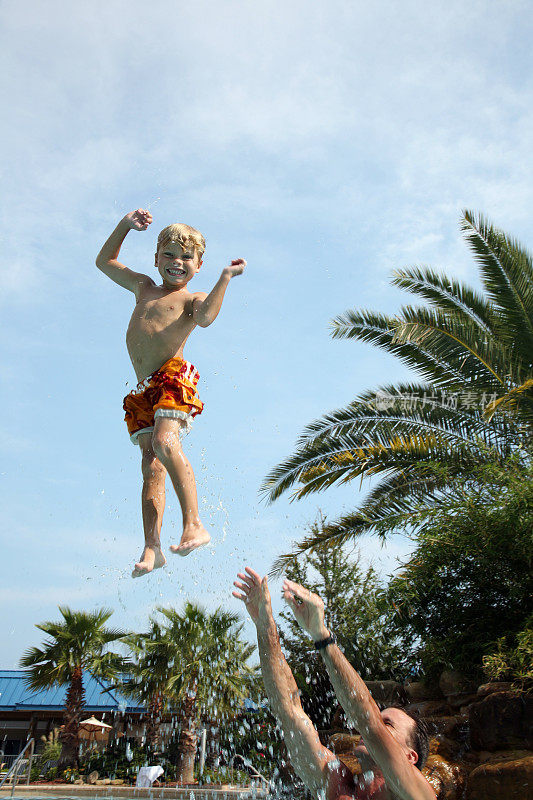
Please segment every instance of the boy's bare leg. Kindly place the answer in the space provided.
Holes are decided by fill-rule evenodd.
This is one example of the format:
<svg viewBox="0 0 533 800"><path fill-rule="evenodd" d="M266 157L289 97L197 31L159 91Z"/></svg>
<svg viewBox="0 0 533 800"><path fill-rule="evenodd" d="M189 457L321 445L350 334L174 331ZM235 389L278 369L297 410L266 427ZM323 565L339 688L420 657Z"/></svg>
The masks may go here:
<svg viewBox="0 0 533 800"><path fill-rule="evenodd" d="M145 546L140 561L136 563L131 577L139 577L161 567L166 563L166 559L161 550L160 533L165 503L165 487L166 469L156 456L152 447L152 433L144 433L139 436L139 444L142 454L142 473L143 477L142 500L142 510L145 542Z"/></svg>
<svg viewBox="0 0 533 800"><path fill-rule="evenodd" d="M181 506L183 518L183 531L180 544L169 546L172 552L182 556L186 556L195 549L208 543L211 537L203 525L199 517L196 484L192 468L182 449L180 438L180 432L184 421L162 417L158 417L155 421L154 431L152 440L154 451L159 459L168 471Z"/></svg>

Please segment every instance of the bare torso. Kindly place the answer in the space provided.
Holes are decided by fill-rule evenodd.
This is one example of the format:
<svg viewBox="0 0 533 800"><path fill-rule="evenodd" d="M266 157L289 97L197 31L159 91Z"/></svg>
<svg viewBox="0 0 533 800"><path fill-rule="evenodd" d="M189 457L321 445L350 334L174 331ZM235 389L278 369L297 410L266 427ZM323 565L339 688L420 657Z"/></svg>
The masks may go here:
<svg viewBox="0 0 533 800"><path fill-rule="evenodd" d="M128 350L138 381L143 380L162 366L165 362L174 357L182 357L184 346L191 332L196 326L192 316L193 301L199 294L190 293L186 288L170 290L151 282L141 287L127 330L126 341Z"/></svg>
<svg viewBox="0 0 533 800"><path fill-rule="evenodd" d="M376 771L364 776L360 774L355 775L347 768L341 764L341 768L334 771L329 778L327 790L326 794L327 800L394 800L394 796L389 791L380 772Z"/></svg>

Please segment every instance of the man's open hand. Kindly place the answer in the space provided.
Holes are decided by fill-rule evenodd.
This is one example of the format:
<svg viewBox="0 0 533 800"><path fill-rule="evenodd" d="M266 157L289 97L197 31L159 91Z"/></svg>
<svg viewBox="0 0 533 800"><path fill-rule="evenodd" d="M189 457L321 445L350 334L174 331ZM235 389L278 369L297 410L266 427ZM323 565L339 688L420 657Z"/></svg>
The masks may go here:
<svg viewBox="0 0 533 800"><path fill-rule="evenodd" d="M148 210L138 209L135 211L131 212L124 217L124 219L129 225L130 229L141 231L146 230L152 221L152 216Z"/></svg>
<svg viewBox="0 0 533 800"><path fill-rule="evenodd" d="M245 573L238 573L238 577L241 581L235 581L233 585L242 592L232 591L233 596L243 601L247 610L255 624L268 621L272 617L271 600L266 576L262 579L259 574L249 567L245 567Z"/></svg>
<svg viewBox="0 0 533 800"><path fill-rule="evenodd" d="M284 598L290 607L300 627L310 635L314 641L318 641L327 638L330 634L324 623L324 603L318 595L311 592L304 587L285 578L282 592Z"/></svg>
<svg viewBox="0 0 533 800"><path fill-rule="evenodd" d="M233 259L230 265L223 270L223 274L231 278L242 274L247 263L244 259L240 258L238 259Z"/></svg>

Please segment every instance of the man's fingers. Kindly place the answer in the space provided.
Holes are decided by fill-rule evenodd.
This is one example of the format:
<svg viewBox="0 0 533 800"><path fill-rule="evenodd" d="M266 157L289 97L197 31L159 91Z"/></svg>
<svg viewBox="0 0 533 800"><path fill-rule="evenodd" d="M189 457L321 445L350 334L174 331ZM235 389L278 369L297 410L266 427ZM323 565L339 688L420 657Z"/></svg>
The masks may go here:
<svg viewBox="0 0 533 800"><path fill-rule="evenodd" d="M285 577L284 581L284 585L288 586L292 591L300 589L304 588L303 587L295 582Z"/></svg>
<svg viewBox="0 0 533 800"><path fill-rule="evenodd" d="M303 600L309 598L310 594L309 590L302 586L292 581L285 579L284 584L288 589L291 592L296 596Z"/></svg>
<svg viewBox="0 0 533 800"><path fill-rule="evenodd" d="M245 566L245 572L248 573L249 578L247 579L249 580L251 579L253 583L257 584L261 584L262 581L261 577L256 571L251 568L247 566L246 568Z"/></svg>
<svg viewBox="0 0 533 800"><path fill-rule="evenodd" d="M238 593L239 592L233 591L232 594L234 597L238 599L244 601L242 602L247 602L248 598L246 595Z"/></svg>
<svg viewBox="0 0 533 800"><path fill-rule="evenodd" d="M240 590L246 593L250 588L248 585L240 583L236 581L235 581L233 585Z"/></svg>
<svg viewBox="0 0 533 800"><path fill-rule="evenodd" d="M281 593L286 601L289 603L293 603L297 605L300 605L302 601L298 596L294 590L287 586L287 581L285 581L282 588Z"/></svg>
<svg viewBox="0 0 533 800"><path fill-rule="evenodd" d="M237 577L245 583L248 588L253 588L255 584L255 583L249 576L239 572Z"/></svg>
<svg viewBox="0 0 533 800"><path fill-rule="evenodd" d="M298 598L288 587L284 587L282 591L282 595L285 601L294 609L301 608L303 603L302 599Z"/></svg>

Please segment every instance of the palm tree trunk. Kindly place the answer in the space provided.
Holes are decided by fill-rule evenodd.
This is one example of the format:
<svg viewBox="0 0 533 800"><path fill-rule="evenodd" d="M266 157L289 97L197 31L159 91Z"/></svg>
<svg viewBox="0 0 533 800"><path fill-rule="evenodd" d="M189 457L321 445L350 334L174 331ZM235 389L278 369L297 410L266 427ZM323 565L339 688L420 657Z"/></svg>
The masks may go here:
<svg viewBox="0 0 533 800"><path fill-rule="evenodd" d="M64 724L59 736L62 746L61 752L58 764L58 769L64 769L70 766L76 766L78 759L79 737L79 725L81 718L84 699L84 694L82 674L82 666L76 666L73 671L70 684L67 692L64 716Z"/></svg>
<svg viewBox="0 0 533 800"><path fill-rule="evenodd" d="M220 759L220 728L217 721L211 721L206 724L207 732L206 764L206 768L211 771L214 771L218 768Z"/></svg>
<svg viewBox="0 0 533 800"><path fill-rule="evenodd" d="M187 784L194 783L194 764L197 748L197 740L196 697L187 695L183 702L181 717L181 728L178 743L177 772L176 778L178 783L183 783Z"/></svg>
<svg viewBox="0 0 533 800"><path fill-rule="evenodd" d="M146 734L146 742L148 750L152 754L159 749L161 741L160 727L163 704L161 693L156 693L150 700L148 712L148 720Z"/></svg>

